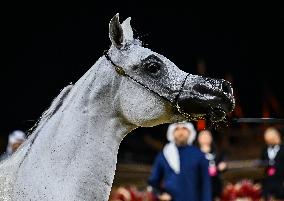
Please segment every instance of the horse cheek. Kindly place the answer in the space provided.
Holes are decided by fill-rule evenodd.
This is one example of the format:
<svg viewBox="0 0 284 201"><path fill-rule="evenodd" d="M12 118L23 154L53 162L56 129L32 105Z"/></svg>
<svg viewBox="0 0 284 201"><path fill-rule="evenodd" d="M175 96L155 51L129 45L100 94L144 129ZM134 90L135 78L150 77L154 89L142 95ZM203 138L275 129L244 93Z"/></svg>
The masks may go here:
<svg viewBox="0 0 284 201"><path fill-rule="evenodd" d="M144 88L136 87L137 88L127 87L128 93L126 94L122 94L120 98L120 110L123 116L128 122L133 124L137 126L143 126L141 127L149 126L153 126L159 124L160 122L164 122L168 119L167 115L166 103L157 96L149 91L145 90Z"/></svg>

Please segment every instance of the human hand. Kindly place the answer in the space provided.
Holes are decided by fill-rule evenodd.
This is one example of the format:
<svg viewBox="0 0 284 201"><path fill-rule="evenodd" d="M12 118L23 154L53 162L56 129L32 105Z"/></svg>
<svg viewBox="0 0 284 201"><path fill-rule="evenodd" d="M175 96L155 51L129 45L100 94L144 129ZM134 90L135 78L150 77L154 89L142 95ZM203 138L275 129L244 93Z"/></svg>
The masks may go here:
<svg viewBox="0 0 284 201"><path fill-rule="evenodd" d="M224 162L220 162L218 165L218 169L219 171L223 171L227 168L227 164Z"/></svg>
<svg viewBox="0 0 284 201"><path fill-rule="evenodd" d="M168 201L172 200L171 194L170 196L168 193L164 193L159 196L158 197L160 201Z"/></svg>

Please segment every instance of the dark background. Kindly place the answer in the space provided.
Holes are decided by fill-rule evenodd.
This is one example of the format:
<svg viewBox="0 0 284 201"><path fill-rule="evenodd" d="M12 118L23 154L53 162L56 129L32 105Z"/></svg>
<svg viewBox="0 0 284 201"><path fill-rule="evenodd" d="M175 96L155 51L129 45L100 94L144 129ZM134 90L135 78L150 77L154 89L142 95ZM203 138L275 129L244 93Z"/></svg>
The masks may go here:
<svg viewBox="0 0 284 201"><path fill-rule="evenodd" d="M204 60L210 77L223 78L226 73L231 73L234 78L233 86L238 94L237 101L241 104L246 117L262 117L262 106L266 99L267 94L273 95L283 107L284 96L282 92L282 80L284 33L284 14L281 6L256 4L252 6L247 5L209 4L194 5L187 4L169 4L165 2L158 4L140 2L136 4L130 1L124 4L120 2L115 4L109 1L98 4L74 4L70 3L62 5L56 4L13 4L2 6L1 27L1 44L2 54L0 86L1 90L1 114L0 134L1 138L5 143L8 133L15 129L26 130L31 127L63 87L71 82L76 82L96 61L109 46L110 42L108 36L108 24L113 15L119 11L121 22L129 16L132 17L132 25L135 30L135 35L141 39L148 47L172 60L179 68L190 73L197 73L196 69L197 63L200 59ZM284 117L279 113L274 113L275 117Z"/></svg>

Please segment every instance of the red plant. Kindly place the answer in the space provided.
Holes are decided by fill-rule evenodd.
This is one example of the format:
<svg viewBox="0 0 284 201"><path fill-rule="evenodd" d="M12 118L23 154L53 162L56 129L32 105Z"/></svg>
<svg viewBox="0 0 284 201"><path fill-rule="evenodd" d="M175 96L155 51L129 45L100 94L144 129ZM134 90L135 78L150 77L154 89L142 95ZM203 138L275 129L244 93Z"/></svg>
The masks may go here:
<svg viewBox="0 0 284 201"><path fill-rule="evenodd" d="M221 197L221 201L233 201L239 198L248 198L253 201L259 201L261 198L261 189L259 184L254 184L252 181L248 180L243 180L239 182L238 182L235 184L227 184L224 189Z"/></svg>
<svg viewBox="0 0 284 201"><path fill-rule="evenodd" d="M155 199L153 195L150 191L144 190L146 191L140 191L134 186L129 186L127 187L120 187L112 193L110 197L110 201L155 201Z"/></svg>

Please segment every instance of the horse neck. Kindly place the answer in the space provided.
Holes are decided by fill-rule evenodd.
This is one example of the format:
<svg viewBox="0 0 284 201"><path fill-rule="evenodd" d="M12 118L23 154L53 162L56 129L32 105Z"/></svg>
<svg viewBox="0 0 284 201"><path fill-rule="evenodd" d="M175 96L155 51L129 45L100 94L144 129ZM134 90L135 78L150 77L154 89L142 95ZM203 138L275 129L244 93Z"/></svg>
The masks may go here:
<svg viewBox="0 0 284 201"><path fill-rule="evenodd" d="M107 200L111 187L116 167L118 148L122 138L134 128L134 125L129 125L119 116L115 110L115 96L117 88L117 76L112 70L107 61L101 58L73 87L58 110L47 121L40 129L36 138L19 172L24 171L30 172L28 180L33 181L37 181L37 189L44 186L45 191L55 189L54 184L58 189L56 190L65 192L67 198L62 198L62 200L81 200ZM35 176L35 180L29 178ZM109 71L106 75L104 71ZM50 196L54 193L49 192Z"/></svg>

